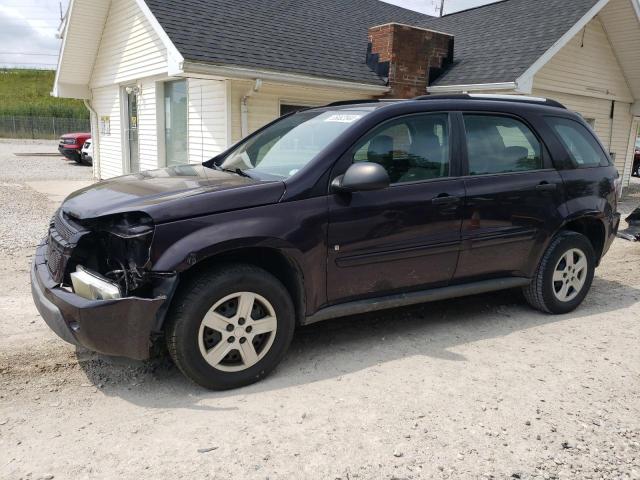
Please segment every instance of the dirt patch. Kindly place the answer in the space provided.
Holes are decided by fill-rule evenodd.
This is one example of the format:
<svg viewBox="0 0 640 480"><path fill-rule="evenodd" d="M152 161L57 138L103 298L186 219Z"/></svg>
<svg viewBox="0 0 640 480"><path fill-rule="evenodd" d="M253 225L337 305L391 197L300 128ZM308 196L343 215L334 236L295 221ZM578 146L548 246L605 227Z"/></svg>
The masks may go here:
<svg viewBox="0 0 640 480"><path fill-rule="evenodd" d="M5 225L7 217L0 217L0 225L17 247L0 250L0 418L0 478L250 478L395 479L448 478L596 479L640 478L640 245L617 240L597 273L592 291L579 311L563 316L547 316L530 309L516 290L318 324L298 330L287 358L269 378L259 384L228 392L210 393L186 381L166 358L136 363L79 351L55 337L38 316L29 294L28 265L33 251L29 241L22 243L19 225ZM21 175L42 180L22 171L16 156L8 172L0 157L0 182L19 184L11 196L17 202L35 202L36 212L31 219L35 231L45 231L50 212L32 191L22 187ZM622 209L629 212L637 201L632 196Z"/></svg>

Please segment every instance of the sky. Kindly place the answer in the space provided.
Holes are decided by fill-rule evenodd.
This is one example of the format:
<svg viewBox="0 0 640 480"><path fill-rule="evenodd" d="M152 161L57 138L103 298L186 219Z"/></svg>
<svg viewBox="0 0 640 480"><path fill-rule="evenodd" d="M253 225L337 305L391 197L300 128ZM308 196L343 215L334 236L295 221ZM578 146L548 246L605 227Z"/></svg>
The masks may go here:
<svg viewBox="0 0 640 480"><path fill-rule="evenodd" d="M0 67L55 68L60 46L60 40L55 36L60 23L60 4L65 12L70 0L0 0ZM437 14L441 0L382 0L390 3L431 15ZM497 0L445 0L444 9L445 14L492 2Z"/></svg>

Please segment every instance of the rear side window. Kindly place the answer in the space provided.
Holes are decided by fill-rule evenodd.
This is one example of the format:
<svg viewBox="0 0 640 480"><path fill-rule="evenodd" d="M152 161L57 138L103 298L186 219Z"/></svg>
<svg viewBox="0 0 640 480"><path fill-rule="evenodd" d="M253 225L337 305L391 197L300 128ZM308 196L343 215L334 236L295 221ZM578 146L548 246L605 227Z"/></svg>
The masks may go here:
<svg viewBox="0 0 640 480"><path fill-rule="evenodd" d="M480 115L464 114L464 120L466 133L469 170L469 175L479 175L527 171L542 169L543 165L541 144L531 130L521 121L508 117L489 115Z"/></svg>
<svg viewBox="0 0 640 480"><path fill-rule="evenodd" d="M591 133L580 123L570 119L558 117L546 117L547 122L551 125L559 137L566 150L577 167L591 167L609 164L608 159Z"/></svg>

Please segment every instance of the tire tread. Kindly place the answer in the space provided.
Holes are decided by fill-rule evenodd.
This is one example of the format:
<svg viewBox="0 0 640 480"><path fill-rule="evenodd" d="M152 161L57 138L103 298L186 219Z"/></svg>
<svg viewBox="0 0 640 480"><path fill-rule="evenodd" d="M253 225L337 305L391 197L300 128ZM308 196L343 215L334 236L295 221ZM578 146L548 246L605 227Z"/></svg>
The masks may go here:
<svg viewBox="0 0 640 480"><path fill-rule="evenodd" d="M261 278L266 282L275 283L286 292L286 288L282 285L280 281L268 272L262 269L249 264L227 264L210 271L205 271L190 278L180 286L169 311L165 328L166 345L171 358L180 371L186 376L197 383L203 384L196 380L187 360L184 356L179 344L181 336L179 331L183 324L182 319L188 315L189 308L199 302L205 296L209 294L211 286L226 277L235 275L240 276L250 274ZM236 387L234 385L228 386L222 385L206 385L207 388L223 389ZM293 311L292 303L290 309ZM267 371L260 378L268 373Z"/></svg>
<svg viewBox="0 0 640 480"><path fill-rule="evenodd" d="M582 236L574 231L562 231L552 241L546 250L538 266L530 284L522 289L525 298L531 306L545 313L553 314L553 312L547 304L544 298L544 275L546 271L557 246L567 238L573 236Z"/></svg>

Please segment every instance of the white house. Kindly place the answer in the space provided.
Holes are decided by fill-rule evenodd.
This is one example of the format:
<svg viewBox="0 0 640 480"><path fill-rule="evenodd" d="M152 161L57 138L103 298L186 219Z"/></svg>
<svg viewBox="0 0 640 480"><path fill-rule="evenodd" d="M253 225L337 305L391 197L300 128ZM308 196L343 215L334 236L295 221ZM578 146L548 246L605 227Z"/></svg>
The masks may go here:
<svg viewBox="0 0 640 480"><path fill-rule="evenodd" d="M83 99L91 112L95 176L101 178L181 163L206 161L251 132L292 109L343 100L434 93L479 92L530 94L556 99L585 116L615 157L616 164L628 182L640 112L640 9L637 0L507 0L436 19L375 0L300 0L296 2L273 0L253 0L184 2L179 0L72 0L61 33L64 37L52 95Z"/></svg>

